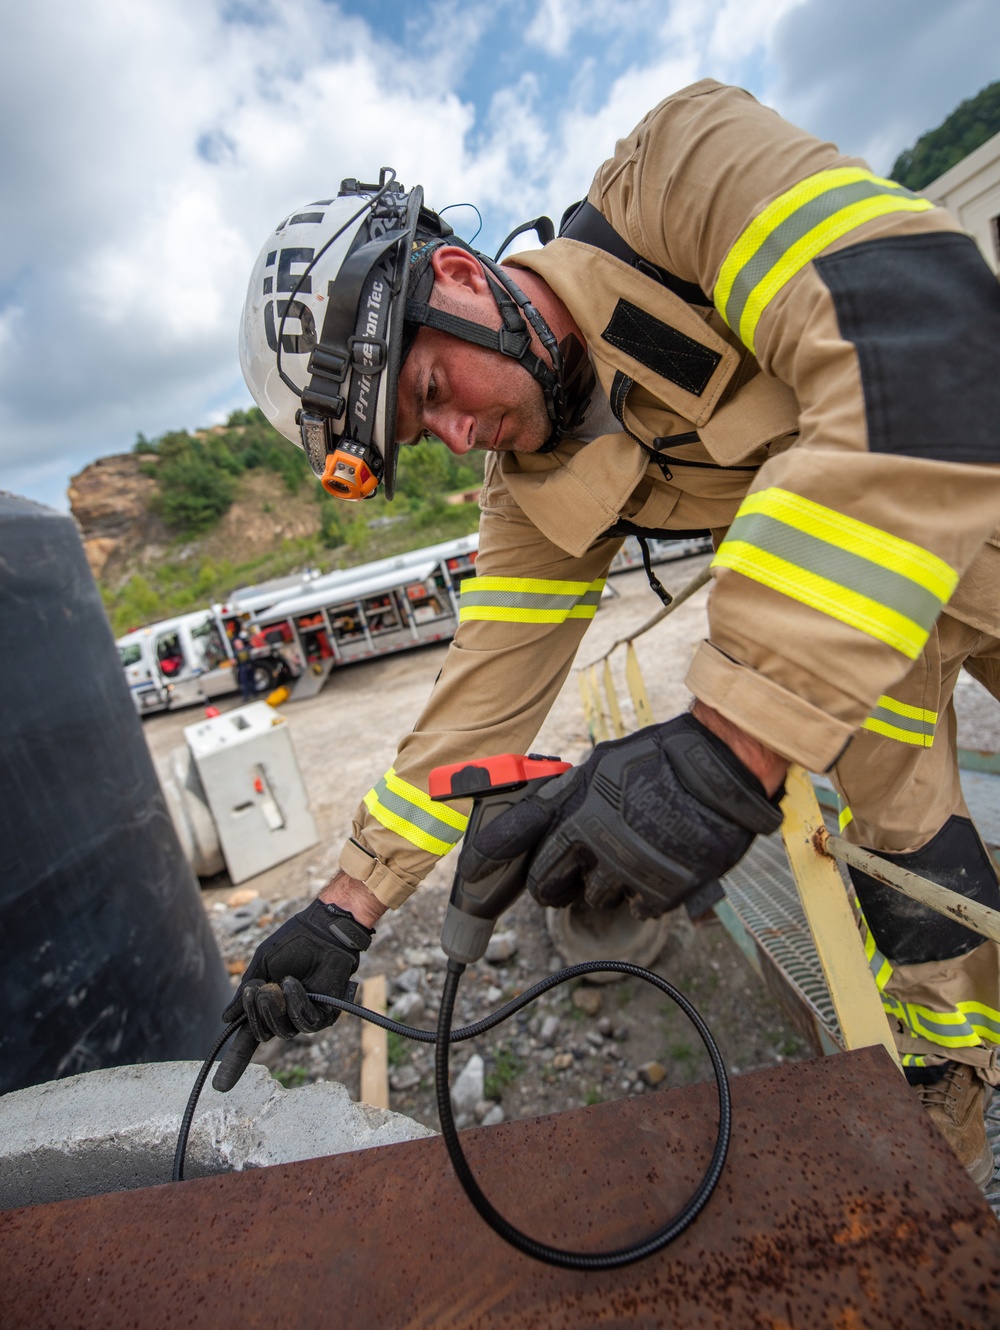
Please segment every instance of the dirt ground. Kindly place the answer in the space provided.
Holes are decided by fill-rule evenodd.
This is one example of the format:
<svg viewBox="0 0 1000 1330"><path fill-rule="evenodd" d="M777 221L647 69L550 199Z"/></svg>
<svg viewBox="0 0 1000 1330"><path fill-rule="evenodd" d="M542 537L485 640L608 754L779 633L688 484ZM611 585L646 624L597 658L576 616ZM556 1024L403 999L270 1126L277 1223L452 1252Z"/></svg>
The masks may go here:
<svg viewBox="0 0 1000 1330"><path fill-rule="evenodd" d="M573 990L566 984L485 1036L453 1049L453 1078L478 1051L486 1066L476 1118L523 1117L706 1079L711 1066L692 1025L664 994L636 979ZM336 671L318 698L283 706L320 833L320 845L236 888L257 892L267 906L255 924L235 934L227 932L234 889L225 874L204 884L203 899L235 986L256 945L284 918L302 908L331 876L360 797L393 762L397 741L413 723L443 661L446 647L428 647ZM691 999L713 1031L731 1075L813 1054L721 925L714 921L693 926L682 909L672 916L668 938L654 969ZM357 977L385 974L390 998L416 1008L408 1023L432 1029L446 963L437 943L453 870L454 855L441 862L406 907L384 918ZM500 922L506 958L469 968L460 989L455 1023L477 1020L561 965L540 908L524 896ZM705 588L635 643L656 719L667 719L690 702L683 681L692 652L706 632ZM260 1056L287 1087L323 1078L341 1081L359 1097L360 1023L346 1016L317 1036L267 1045ZM588 664L652 617L659 607L640 569L611 579L616 595L604 600L580 650L577 665ZM389 1036L391 1107L436 1128L431 1047ZM578 762L590 748L576 674L573 670L535 743L535 749ZM1000 708L973 679L963 675L956 693L961 745L1000 750ZM183 728L199 720L198 709L146 718L143 729L155 757L183 743ZM707 564L707 555L657 568L664 585L675 593ZM624 681L622 649L612 657L627 729L635 725ZM238 705L238 699L222 699L221 708Z"/></svg>

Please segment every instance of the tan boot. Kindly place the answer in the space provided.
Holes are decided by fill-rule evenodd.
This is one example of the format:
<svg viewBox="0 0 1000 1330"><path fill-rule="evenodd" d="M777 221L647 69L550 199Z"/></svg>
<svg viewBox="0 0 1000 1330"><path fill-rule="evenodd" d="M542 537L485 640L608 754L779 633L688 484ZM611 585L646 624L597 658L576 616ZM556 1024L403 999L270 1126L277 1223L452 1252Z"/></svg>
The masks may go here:
<svg viewBox="0 0 1000 1330"><path fill-rule="evenodd" d="M913 1087L935 1124L978 1187L984 1190L994 1174L994 1162L991 1148L986 1136L984 1119L985 1089L971 1066L950 1061L943 1077L932 1084Z"/></svg>

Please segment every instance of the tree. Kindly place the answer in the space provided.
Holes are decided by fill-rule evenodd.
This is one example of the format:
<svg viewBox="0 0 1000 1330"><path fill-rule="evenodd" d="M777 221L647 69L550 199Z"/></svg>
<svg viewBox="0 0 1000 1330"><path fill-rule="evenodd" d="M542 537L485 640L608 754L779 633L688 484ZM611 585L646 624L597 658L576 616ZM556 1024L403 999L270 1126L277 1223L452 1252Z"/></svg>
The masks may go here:
<svg viewBox="0 0 1000 1330"><path fill-rule="evenodd" d="M1000 130L1000 81L988 85L972 98L964 101L937 128L922 135L913 147L900 154L892 169L891 178L913 190L918 191L956 164Z"/></svg>

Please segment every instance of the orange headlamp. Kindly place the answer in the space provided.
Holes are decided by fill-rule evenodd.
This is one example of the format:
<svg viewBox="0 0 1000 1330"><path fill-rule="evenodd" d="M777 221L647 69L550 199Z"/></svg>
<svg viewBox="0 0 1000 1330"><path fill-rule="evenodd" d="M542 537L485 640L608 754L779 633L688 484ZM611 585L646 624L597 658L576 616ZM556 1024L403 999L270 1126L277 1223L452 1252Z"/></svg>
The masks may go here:
<svg viewBox="0 0 1000 1330"><path fill-rule="evenodd" d="M336 497L348 500L359 500L369 498L376 492L379 481L366 459L364 446L349 440L338 446L335 451L327 455L321 483L325 490Z"/></svg>

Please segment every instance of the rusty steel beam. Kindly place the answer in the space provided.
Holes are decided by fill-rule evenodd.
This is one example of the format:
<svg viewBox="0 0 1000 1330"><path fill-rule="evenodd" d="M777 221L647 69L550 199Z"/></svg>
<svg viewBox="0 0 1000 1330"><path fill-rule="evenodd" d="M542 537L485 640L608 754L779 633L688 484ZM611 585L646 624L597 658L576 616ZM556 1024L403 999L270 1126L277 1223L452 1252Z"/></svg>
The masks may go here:
<svg viewBox="0 0 1000 1330"><path fill-rule="evenodd" d="M338 1328L575 1330L589 1325L712 1329L977 1327L1000 1326L1000 1230L984 1199L966 1176L882 1049L867 1049L740 1076L733 1084L734 1136L723 1180L702 1215L673 1245L640 1264L600 1275L552 1269L517 1254L479 1221L451 1173L442 1142L433 1138L361 1152L0 1214L0 1324L5 1328L108 1328L332 1326ZM617 1246L645 1235L681 1206L706 1163L715 1131L715 1087L704 1084L463 1134L467 1152L487 1194L512 1221L544 1241L591 1250Z"/></svg>

